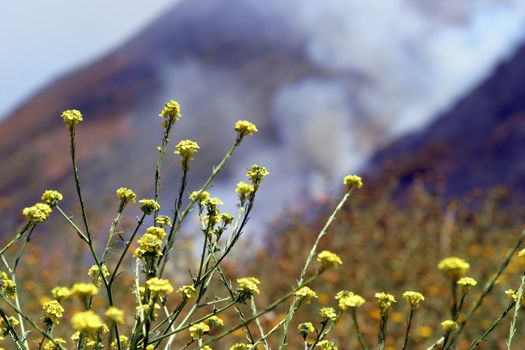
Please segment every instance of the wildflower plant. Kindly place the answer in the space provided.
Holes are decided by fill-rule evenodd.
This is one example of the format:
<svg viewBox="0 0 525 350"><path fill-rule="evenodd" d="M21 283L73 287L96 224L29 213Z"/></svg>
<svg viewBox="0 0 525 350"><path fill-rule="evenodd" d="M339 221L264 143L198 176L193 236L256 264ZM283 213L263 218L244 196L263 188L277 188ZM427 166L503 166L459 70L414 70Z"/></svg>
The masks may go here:
<svg viewBox="0 0 525 350"><path fill-rule="evenodd" d="M150 196L142 199L129 187L118 187L114 193L118 204L106 236L95 238L83 194L77 162L76 134L85 118L79 110L67 110L61 115L69 134L69 145L75 190L80 209L79 216L70 215L59 205L65 197L56 190L45 190L39 202L22 210L25 222L0 251L5 271L0 271L0 328L16 349L30 350L37 343L37 349L116 349L120 350L189 349L209 350L216 346L230 350L291 347L290 336L300 337L305 349L339 349L335 337L340 320L349 319L352 324L352 333L362 350L370 348L365 329L370 326L363 319L374 305L374 298L379 321L378 349L386 349L388 320L393 318L397 308L408 308L406 333L403 342L403 350L410 348L410 334L416 311L424 308L425 295L413 290L401 294L342 291L327 297L316 289L319 277L342 273L345 257L321 248L322 239L328 235L332 224L354 191L363 187L363 180L358 175L347 175L342 181L343 195L309 247L294 282L282 295L268 301L264 295L273 286L265 284L256 276L235 276L228 264L246 229L259 191L264 188L264 179L271 174L266 167L255 164L246 170L246 177L235 186L237 213L222 212L223 201L211 195L213 182L246 138L254 136L258 129L251 121L239 120L232 127L233 144L200 187L189 189L188 178L191 174L191 162L203 151L195 140L183 140L174 145L174 152L179 163L180 180L178 190L173 193L162 187L162 167L169 148L173 129L182 116L180 103L169 101L160 112L162 132ZM17 269L36 227L43 224L51 215L60 215L76 234L90 261L70 285L56 285L49 290L36 317L23 303L24 283L17 284ZM495 273L479 292L475 278L465 276L471 265L459 257L445 258L436 268L444 272L452 291L449 319L442 322L442 334L429 348L454 349L463 330L476 313L519 248L523 239L523 233ZM518 312L522 304L524 279L517 291L509 291L508 305L494 322L473 341L469 349L479 346L514 307L514 315L507 341L509 349L515 332ZM190 222L190 214L196 214L199 249L195 258L184 267L172 261L184 249L180 236L183 225ZM131 226L123 226L122 221L134 208L139 214ZM305 319L302 310L315 309L315 314ZM270 323L265 319L278 311L283 313ZM403 306L398 305L396 297L404 299ZM472 302L470 309L465 306L468 301ZM238 342L239 333L245 338ZM11 262L10 253L16 254Z"/></svg>

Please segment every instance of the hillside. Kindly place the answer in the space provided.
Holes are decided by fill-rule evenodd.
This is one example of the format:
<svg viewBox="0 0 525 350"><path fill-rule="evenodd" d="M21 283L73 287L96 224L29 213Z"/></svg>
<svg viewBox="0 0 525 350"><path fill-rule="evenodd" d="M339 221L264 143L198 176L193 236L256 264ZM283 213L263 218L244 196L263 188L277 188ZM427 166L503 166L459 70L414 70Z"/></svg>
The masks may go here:
<svg viewBox="0 0 525 350"><path fill-rule="evenodd" d="M477 187L484 188L502 185L507 186L518 199L523 199L525 192L525 156L523 152L525 145L525 86L523 82L525 78L525 45L510 59L499 66L488 79L442 114L432 123L421 131L403 138L382 150L373 158L369 171L374 174L380 174L398 178L406 185L412 182L414 177L434 174L443 182L446 195L462 195Z"/></svg>

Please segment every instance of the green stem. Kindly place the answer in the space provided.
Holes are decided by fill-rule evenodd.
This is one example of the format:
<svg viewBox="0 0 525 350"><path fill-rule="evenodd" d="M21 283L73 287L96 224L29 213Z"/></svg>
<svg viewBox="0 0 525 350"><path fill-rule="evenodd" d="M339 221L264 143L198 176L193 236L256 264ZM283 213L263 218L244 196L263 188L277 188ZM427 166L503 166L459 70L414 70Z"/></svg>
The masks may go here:
<svg viewBox="0 0 525 350"><path fill-rule="evenodd" d="M407 345L408 343L410 330L411 328L414 311L414 308L411 307L410 310L409 318L408 319L407 326L404 339L402 350L406 350Z"/></svg>
<svg viewBox="0 0 525 350"><path fill-rule="evenodd" d="M331 225L339 211L340 211L352 193L352 189L349 189L344 195L332 213L319 233L315 242L310 251L308 255L297 284L301 285L303 282L309 266L316 253L318 245L322 237L326 234L329 227ZM286 345L289 325L295 313L294 309L295 307L293 302L290 306L283 329L283 332L279 348L280 350L284 350Z"/></svg>
<svg viewBox="0 0 525 350"><path fill-rule="evenodd" d="M492 322L488 329L476 340L471 343L468 349L468 350L472 350L477 348L499 324L507 315L515 304L512 300L507 307L503 312L496 320Z"/></svg>

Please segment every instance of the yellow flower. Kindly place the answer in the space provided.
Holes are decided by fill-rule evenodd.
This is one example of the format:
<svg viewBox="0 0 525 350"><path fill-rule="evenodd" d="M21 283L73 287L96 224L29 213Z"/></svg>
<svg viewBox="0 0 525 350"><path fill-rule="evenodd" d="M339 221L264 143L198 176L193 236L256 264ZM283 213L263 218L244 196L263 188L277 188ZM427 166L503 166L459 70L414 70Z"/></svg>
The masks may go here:
<svg viewBox="0 0 525 350"><path fill-rule="evenodd" d="M41 203L36 203L36 204L30 207L28 207L24 208L22 212L28 221L35 223L42 222L46 220L48 218L52 211L51 207L47 204Z"/></svg>
<svg viewBox="0 0 525 350"><path fill-rule="evenodd" d="M185 285L178 288L177 291L182 297L186 299L190 299L194 298L197 294L195 287L191 285Z"/></svg>
<svg viewBox="0 0 525 350"><path fill-rule="evenodd" d="M242 343L235 343L235 344L231 346L229 350L247 350L250 346L246 344Z"/></svg>
<svg viewBox="0 0 525 350"><path fill-rule="evenodd" d="M197 339L201 339L204 334L209 332L210 331L210 327L206 324L203 322L201 322L189 327L189 331L192 338Z"/></svg>
<svg viewBox="0 0 525 350"><path fill-rule="evenodd" d="M151 214L154 212L158 211L160 208L160 206L158 202L152 199L143 199L139 201L139 202L141 210L147 215Z"/></svg>
<svg viewBox="0 0 525 350"><path fill-rule="evenodd" d="M71 320L72 327L74 330L91 336L96 335L97 332L103 330L104 324L98 315L93 312L94 311L88 310L90 311L80 312L74 314Z"/></svg>
<svg viewBox="0 0 525 350"><path fill-rule="evenodd" d="M349 190L353 188L360 188L363 186L363 182L361 177L356 175L348 175L343 179L343 183L348 189Z"/></svg>
<svg viewBox="0 0 525 350"><path fill-rule="evenodd" d="M396 302L395 297L392 295L387 293L381 292L377 293L375 293L375 297L377 300L377 304L382 313L386 312L387 311L391 308L392 304Z"/></svg>
<svg viewBox="0 0 525 350"><path fill-rule="evenodd" d="M525 257L525 248L523 249L518 252L518 256L521 257Z"/></svg>
<svg viewBox="0 0 525 350"><path fill-rule="evenodd" d="M47 341L43 347L44 350L59 350L60 348L57 344L63 345L67 342L62 338L54 338L53 341L55 342L49 341Z"/></svg>
<svg viewBox="0 0 525 350"><path fill-rule="evenodd" d="M324 250L317 255L317 260L321 265L321 269L326 269L336 267L342 264L342 261L340 257L336 254L326 250Z"/></svg>
<svg viewBox="0 0 525 350"><path fill-rule="evenodd" d="M505 293L509 298L515 302L517 302L518 298L518 292L514 290L510 289L509 289L505 291ZM525 305L525 296L522 296L521 303L524 307Z"/></svg>
<svg viewBox="0 0 525 350"><path fill-rule="evenodd" d="M167 128L175 123L182 116L180 112L181 108L180 104L173 100L171 100L167 103L166 103L163 109L160 113L159 116L165 119L162 125L165 128Z"/></svg>
<svg viewBox="0 0 525 350"><path fill-rule="evenodd" d="M328 320L332 321L336 320L337 316L336 311L331 307L322 307L319 312L321 317L324 321L328 321Z"/></svg>
<svg viewBox="0 0 525 350"><path fill-rule="evenodd" d="M240 299L242 300L253 295L254 294L260 294L260 292L258 286L260 282L257 278L253 277L244 277L246 278L241 278L237 279L238 288L237 290L239 291L240 295Z"/></svg>
<svg viewBox="0 0 525 350"><path fill-rule="evenodd" d="M449 332L454 331L458 329L458 325L455 321L451 320L446 320L440 323L443 329L445 332Z"/></svg>
<svg viewBox="0 0 525 350"><path fill-rule="evenodd" d="M420 302L425 300L424 296L421 293L413 291L407 291L403 293L403 297L407 302L413 310L419 306Z"/></svg>
<svg viewBox="0 0 525 350"><path fill-rule="evenodd" d="M365 303L365 299L358 295L348 291L341 291L339 292L338 292L335 298L340 301L339 302L339 306L342 310L346 310L350 308L357 308L361 306Z"/></svg>
<svg viewBox="0 0 525 350"><path fill-rule="evenodd" d="M12 316L8 316L7 319L7 321L9 325L9 328L6 324L6 322L3 317L0 317L0 330L3 332L1 333L7 334L8 329L13 327L19 324L19 323L18 319L17 319Z"/></svg>
<svg viewBox="0 0 525 350"><path fill-rule="evenodd" d="M56 206L57 203L63 199L63 195L59 192L55 190L46 190L43 194L41 198L44 201L50 206Z"/></svg>
<svg viewBox="0 0 525 350"><path fill-rule="evenodd" d="M248 136L252 136L254 132L258 132L256 125L249 121L245 120L238 120L235 124L234 130L238 132L239 136L242 137L246 135Z"/></svg>
<svg viewBox="0 0 525 350"><path fill-rule="evenodd" d="M136 249L134 255L138 257L143 258L147 256L162 256L161 246L162 248L162 242L156 235L145 233L141 238L137 240L138 245L139 243L139 248Z"/></svg>
<svg viewBox="0 0 525 350"><path fill-rule="evenodd" d="M148 289L150 290L153 297L160 296L164 296L168 294L173 292L174 289L170 282L166 279L160 279L156 277L149 279L146 283Z"/></svg>
<svg viewBox="0 0 525 350"><path fill-rule="evenodd" d="M128 343L128 337L124 335L120 335L120 337L119 337L121 345L124 346ZM111 347L117 349L118 347L117 341L115 340L113 340L111 344Z"/></svg>
<svg viewBox="0 0 525 350"><path fill-rule="evenodd" d="M207 318L207 319L203 321L206 324L211 327L216 326L222 326L224 325L224 321L219 317L214 315Z"/></svg>
<svg viewBox="0 0 525 350"><path fill-rule="evenodd" d="M468 271L471 265L464 260L458 257L449 257L440 261L438 265L438 269L447 272L450 277L455 280L459 279L462 275Z"/></svg>
<svg viewBox="0 0 525 350"><path fill-rule="evenodd" d="M268 175L269 175L269 171L264 167L259 166L255 164L247 170L246 175L251 181L254 186L254 187L256 191L258 187L262 182L264 177Z"/></svg>
<svg viewBox="0 0 525 350"><path fill-rule="evenodd" d="M132 204L136 202L136 194L130 189L125 187L121 187L116 190L117 197L120 201L122 206L124 206L130 203Z"/></svg>
<svg viewBox="0 0 525 350"><path fill-rule="evenodd" d="M125 322L124 319L124 311L116 307L112 306L107 309L107 310L104 315L108 319L114 323L122 324Z"/></svg>
<svg viewBox="0 0 525 350"><path fill-rule="evenodd" d="M315 331L315 329L314 325L310 322L305 322L298 325L298 332L305 340L308 335L309 334Z"/></svg>
<svg viewBox="0 0 525 350"><path fill-rule="evenodd" d="M42 307L44 311L44 315L42 319L43 319L46 324L57 324L59 323L59 319L63 317L64 308L63 308L57 300L52 300L50 301L45 303Z"/></svg>
<svg viewBox="0 0 525 350"><path fill-rule="evenodd" d="M104 279L102 277L108 277L110 274L105 264L102 264L102 275L101 277L100 271L100 270L98 265L94 265L90 267L88 271L88 275L92 278L93 283L97 284L99 287Z"/></svg>
<svg viewBox="0 0 525 350"><path fill-rule="evenodd" d="M190 194L189 199L193 201L197 201L201 204L202 204L208 200L209 198L210 200L210 194L206 191L194 191Z"/></svg>
<svg viewBox="0 0 525 350"><path fill-rule="evenodd" d="M242 181L238 183L236 187L236 191L239 195L239 197L241 204L245 204L244 203L249 196L250 194L254 192L254 187L252 184L248 184Z"/></svg>
<svg viewBox="0 0 525 350"><path fill-rule="evenodd" d="M336 350L338 349L336 345L332 342L327 340L321 340L323 341L319 341L316 347L318 347L322 349L323 350Z"/></svg>
<svg viewBox="0 0 525 350"><path fill-rule="evenodd" d="M460 285L465 293L471 290L471 288L477 285L477 281L473 278L469 277L461 277L457 282L458 285Z"/></svg>
<svg viewBox="0 0 525 350"><path fill-rule="evenodd" d="M310 303L312 298L318 298L317 293L311 289L309 287L305 286L296 291L294 294L299 300L308 304Z"/></svg>
<svg viewBox="0 0 525 350"><path fill-rule="evenodd" d="M145 234L150 234L155 236L160 240L162 240L166 235L167 234L164 228L151 226L150 227L146 229Z"/></svg>
<svg viewBox="0 0 525 350"><path fill-rule="evenodd" d="M92 283L75 283L71 289L71 294L78 296L80 299L84 299L84 298L96 295L98 292L98 287Z"/></svg>
<svg viewBox="0 0 525 350"><path fill-rule="evenodd" d="M56 287L51 290L51 293L55 299L59 301L63 299L67 298L71 295L71 291L66 287L63 287L59 286L60 287Z"/></svg>
<svg viewBox="0 0 525 350"><path fill-rule="evenodd" d="M73 128L79 123L83 120L83 116L81 112L77 110L73 109L74 110L66 110L60 115L63 119L63 121L69 125L69 127Z"/></svg>
<svg viewBox="0 0 525 350"><path fill-rule="evenodd" d="M162 228L164 228L164 226L172 226L171 218L165 215L158 215L156 219L155 220L155 224Z"/></svg>
<svg viewBox="0 0 525 350"><path fill-rule="evenodd" d="M0 292L8 297L12 299L15 299L17 294L17 287L14 281L10 279L6 272L2 272L0 276L1 276L0 281Z"/></svg>
<svg viewBox="0 0 525 350"><path fill-rule="evenodd" d="M179 154L184 159L192 160L193 158L192 157L194 153L198 152L199 148L200 148L198 144L194 141L190 140L182 140L177 144L175 154Z"/></svg>

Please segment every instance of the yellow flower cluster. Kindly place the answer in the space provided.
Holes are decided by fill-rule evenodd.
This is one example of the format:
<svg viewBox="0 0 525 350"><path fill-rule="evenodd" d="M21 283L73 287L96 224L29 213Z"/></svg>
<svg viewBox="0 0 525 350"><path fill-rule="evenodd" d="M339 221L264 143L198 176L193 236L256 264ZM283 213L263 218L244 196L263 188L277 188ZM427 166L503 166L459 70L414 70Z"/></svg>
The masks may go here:
<svg viewBox="0 0 525 350"><path fill-rule="evenodd" d="M521 257L525 257L525 248L523 249L518 252L518 256Z"/></svg>
<svg viewBox="0 0 525 350"><path fill-rule="evenodd" d="M196 324L189 327L189 331L192 338L197 339L203 338L202 337L202 336L210 331L210 327L205 323L201 322Z"/></svg>
<svg viewBox="0 0 525 350"><path fill-rule="evenodd" d="M52 211L51 207L47 204L41 203L37 203L31 207L27 207L23 209L22 213L26 218L29 222L36 223L45 221L48 218Z"/></svg>
<svg viewBox="0 0 525 350"><path fill-rule="evenodd" d="M322 307L319 312L321 317L323 320L324 321L332 321L336 320L337 316L336 311L331 307Z"/></svg>
<svg viewBox="0 0 525 350"><path fill-rule="evenodd" d="M132 204L136 202L136 194L130 189L126 187L121 187L116 190L117 198L119 199L122 206L126 206L128 204Z"/></svg>
<svg viewBox="0 0 525 350"><path fill-rule="evenodd" d="M181 111L181 107L179 103L173 100L169 100L171 101L167 102L162 110L159 115L160 117L164 118L162 125L165 128L171 127L176 121L178 121L181 116L182 116L180 112Z"/></svg>
<svg viewBox="0 0 525 350"><path fill-rule="evenodd" d="M235 344L231 346L229 350L245 350L249 349L250 346L244 343L235 343Z"/></svg>
<svg viewBox="0 0 525 350"><path fill-rule="evenodd" d="M64 122L68 124L70 128L74 128L77 124L83 121L83 117L82 113L78 110L72 109L74 110L66 110L61 114L61 118L62 116Z"/></svg>
<svg viewBox="0 0 525 350"><path fill-rule="evenodd" d="M71 294L76 296L83 300L88 297L95 296L98 292L98 287L92 283L84 283L80 282L82 283L75 283L71 289Z"/></svg>
<svg viewBox="0 0 525 350"><path fill-rule="evenodd" d="M149 279L146 283L147 287L150 291L153 297L160 296L164 296L168 294L173 292L174 289L170 282L166 279L160 279L156 277Z"/></svg>
<svg viewBox="0 0 525 350"><path fill-rule="evenodd" d="M183 159L183 161L186 160L191 160L194 158L192 157L194 153L198 152L199 148L200 148L198 144L194 141L190 140L182 140L177 144L175 154L179 154Z"/></svg>
<svg viewBox="0 0 525 350"><path fill-rule="evenodd" d="M264 167L259 166L255 164L247 170L246 175L251 181L254 186L257 187L262 181L265 176L269 175L269 171Z"/></svg>
<svg viewBox="0 0 525 350"><path fill-rule="evenodd" d="M471 288L477 285L477 281L473 278L469 277L461 277L457 282L457 284L461 286L463 291L463 292L467 292L471 290Z"/></svg>
<svg viewBox="0 0 525 350"><path fill-rule="evenodd" d="M249 121L245 120L238 120L235 124L234 130L238 132L239 136L242 137L246 135L248 136L252 136L254 132L258 132L256 125Z"/></svg>
<svg viewBox="0 0 525 350"><path fill-rule="evenodd" d="M1 293L9 298L14 299L16 298L17 292L17 287L14 281L10 279L7 273L1 271L0 276L0 293Z"/></svg>
<svg viewBox="0 0 525 350"><path fill-rule="evenodd" d="M53 207L57 205L57 203L63 199L63 195L59 192L55 190L46 190L43 194L41 198L44 201L50 206Z"/></svg>
<svg viewBox="0 0 525 350"><path fill-rule="evenodd" d="M101 285L103 281L103 277L105 278L109 276L110 274L106 265L102 263L102 276L98 265L94 265L90 267L88 271L88 275L92 278L92 282L99 286Z"/></svg>
<svg viewBox="0 0 525 350"><path fill-rule="evenodd" d="M139 201L140 209L147 215L149 215L159 210L160 206L158 202L152 199L143 199Z"/></svg>
<svg viewBox="0 0 525 350"><path fill-rule="evenodd" d="M57 324L59 323L59 319L63 317L64 308L63 308L57 300L52 300L43 304L44 315L42 319L43 319L45 323L49 325L53 324Z"/></svg>
<svg viewBox="0 0 525 350"><path fill-rule="evenodd" d="M123 346L127 345L128 341L129 341L128 337L124 335L120 335L119 339L120 341L121 346ZM118 347L117 341L115 338L115 340L111 342L111 347L115 349L119 348Z"/></svg>
<svg viewBox="0 0 525 350"><path fill-rule="evenodd" d="M79 312L73 315L71 320L72 328L76 331L86 334L90 336L93 336L97 334L97 332L102 331L105 326L100 317L92 311L90 309L89 311Z"/></svg>
<svg viewBox="0 0 525 350"><path fill-rule="evenodd" d="M309 304L313 298L318 298L318 297L317 293L310 288L306 286L305 286L294 292L295 296L302 302Z"/></svg>
<svg viewBox="0 0 525 350"><path fill-rule="evenodd" d="M315 329L314 325L310 322L305 322L298 325L298 331L300 335L304 338L306 338L308 335L309 334L315 331Z"/></svg>
<svg viewBox="0 0 525 350"><path fill-rule="evenodd" d="M62 338L54 338L53 341L48 341L44 344L43 349L46 350L58 350L61 348L56 344L64 345L62 344L66 344L66 340L65 340Z"/></svg>
<svg viewBox="0 0 525 350"><path fill-rule="evenodd" d="M342 264L342 261L340 257L336 254L326 250L320 252L317 256L317 261L321 264L321 268L324 270L325 269L334 268Z"/></svg>
<svg viewBox="0 0 525 350"><path fill-rule="evenodd" d="M470 264L464 260L458 257L447 257L439 262L438 269L447 272L450 278L457 280L465 273L470 269Z"/></svg>
<svg viewBox="0 0 525 350"><path fill-rule="evenodd" d="M219 317L214 315L207 318L207 319L203 321L206 324L211 327L218 326L222 326L224 325L224 321Z"/></svg>
<svg viewBox="0 0 525 350"><path fill-rule="evenodd" d="M413 291L407 291L403 293L403 297L413 310L419 306L420 302L425 300L424 296L421 293Z"/></svg>
<svg viewBox="0 0 525 350"><path fill-rule="evenodd" d="M8 316L7 318L7 322L9 325L9 327L6 323L6 320L2 317L0 317L0 329L3 334L7 334L8 330L14 326L18 325L19 323L18 319L12 316Z"/></svg>
<svg viewBox="0 0 525 350"><path fill-rule="evenodd" d="M114 323L119 324L123 324L124 322L124 311L116 307L112 306L107 309L107 310L104 315L107 319Z"/></svg>
<svg viewBox="0 0 525 350"><path fill-rule="evenodd" d="M454 331L458 329L458 323L452 320L446 320L440 323L444 331L446 332L450 332Z"/></svg>
<svg viewBox="0 0 525 350"><path fill-rule="evenodd" d="M67 298L71 295L71 291L66 287L59 286L54 288L51 291L51 293L55 299L59 301L63 299Z"/></svg>
<svg viewBox="0 0 525 350"><path fill-rule="evenodd" d="M336 300L339 300L339 306L342 310L346 310L350 308L354 309L359 307L363 305L365 303L365 299L358 295L348 291L339 291L336 296Z"/></svg>
<svg viewBox="0 0 525 350"><path fill-rule="evenodd" d="M156 219L155 217L155 224L160 227L163 228L166 226L172 226L171 218L165 215L158 215Z"/></svg>
<svg viewBox="0 0 525 350"><path fill-rule="evenodd" d="M318 347L322 350L336 350L338 349L336 345L332 342L327 340L323 340L318 342L317 347Z"/></svg>
<svg viewBox="0 0 525 350"><path fill-rule="evenodd" d="M249 297L254 294L260 294L260 291L258 286L260 282L257 278L253 277L243 277L245 278L241 278L237 279L238 289L237 289L241 295L245 297Z"/></svg>
<svg viewBox="0 0 525 350"><path fill-rule="evenodd" d="M164 228L151 226L146 229L145 234L150 234L155 236L159 239L162 240L167 234Z"/></svg>
<svg viewBox="0 0 525 350"><path fill-rule="evenodd" d="M361 177L356 175L347 175L343 180L343 184L346 186L348 190L355 188L360 188L363 186L363 182Z"/></svg>
<svg viewBox="0 0 525 350"><path fill-rule="evenodd" d="M518 292L514 290L510 289L509 289L505 291L505 293L509 298L515 302L517 302L518 298ZM525 296L522 296L521 303L524 307L525 305Z"/></svg>
<svg viewBox="0 0 525 350"><path fill-rule="evenodd" d="M190 299L194 298L197 294L197 292L194 286L192 285L183 285L177 289L177 291L182 297L186 299Z"/></svg>
<svg viewBox="0 0 525 350"><path fill-rule="evenodd" d="M236 188L236 192L238 193L241 204L241 205L245 203L250 194L254 192L254 187L252 184L248 184L242 181L237 184Z"/></svg>
<svg viewBox="0 0 525 350"><path fill-rule="evenodd" d="M387 311L391 308L392 304L396 302L395 298L393 295L383 292L377 292L379 293L375 293L375 298L377 299L377 303L378 307L382 313L386 312Z"/></svg>
<svg viewBox="0 0 525 350"><path fill-rule="evenodd" d="M139 246L134 253L135 256L141 258L147 258L161 256L162 254L161 248L162 246L162 241L156 234L145 233L137 242Z"/></svg>
<svg viewBox="0 0 525 350"><path fill-rule="evenodd" d="M204 204L207 200L211 198L210 194L206 191L194 191L190 194L189 199L193 201L199 202L199 204Z"/></svg>

